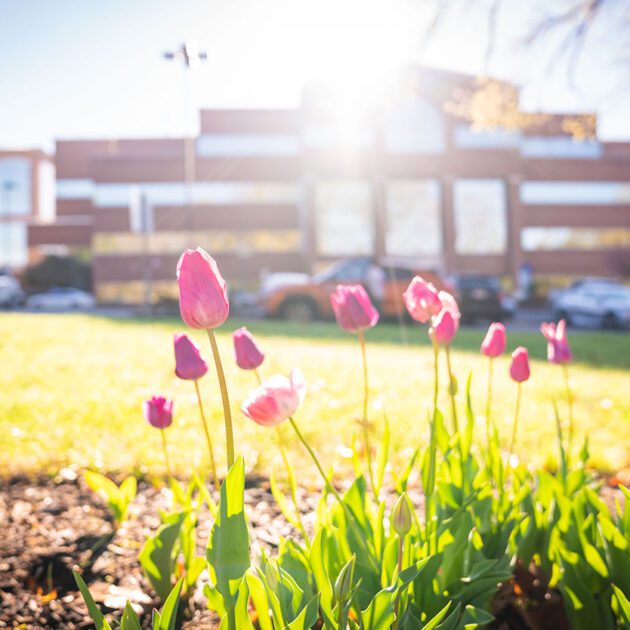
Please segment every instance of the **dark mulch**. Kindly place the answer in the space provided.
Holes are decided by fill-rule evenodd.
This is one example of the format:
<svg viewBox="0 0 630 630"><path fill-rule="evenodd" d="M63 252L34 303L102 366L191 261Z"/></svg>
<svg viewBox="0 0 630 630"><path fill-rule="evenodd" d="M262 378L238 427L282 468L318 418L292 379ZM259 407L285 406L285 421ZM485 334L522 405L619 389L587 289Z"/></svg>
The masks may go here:
<svg viewBox="0 0 630 630"><path fill-rule="evenodd" d="M43 478L35 481L20 477L0 482L0 518L2 537L0 544L0 627L31 629L64 628L69 630L92 627L91 622L72 576L72 569L81 571L95 599L108 617L119 618L126 600L130 601L143 620L143 627L149 627L151 610L158 605L137 561L137 555L146 537L159 527L158 510L170 508L169 493L142 480L139 484L138 495L130 508L130 520L115 533L107 508L70 469L62 471L55 479ZM548 589L545 579L520 566L513 580L503 586L495 600L494 611L497 618L492 627L498 629L547 629L562 630L568 627L559 592ZM254 541L252 547L255 555L263 548L272 554L281 537L297 535L280 515L266 482L261 481L246 488L247 511ZM190 599L183 626L187 629L216 627L217 618L209 612L200 586ZM199 522L199 553L203 554L210 527L208 512L202 509ZM304 493L299 497L305 512L313 513L317 500L317 495Z"/></svg>

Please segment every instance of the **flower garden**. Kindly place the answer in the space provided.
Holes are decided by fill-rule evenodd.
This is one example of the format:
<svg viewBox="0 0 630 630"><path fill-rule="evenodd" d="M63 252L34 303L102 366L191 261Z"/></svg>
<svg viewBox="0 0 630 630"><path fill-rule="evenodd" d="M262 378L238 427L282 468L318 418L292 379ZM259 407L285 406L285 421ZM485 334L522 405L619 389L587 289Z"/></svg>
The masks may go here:
<svg viewBox="0 0 630 630"><path fill-rule="evenodd" d="M508 349L509 335L502 323L492 323L481 345L475 373L463 378L452 351L459 336L459 309L453 297L416 276L402 298L410 316L430 342L432 362L421 378L429 384L430 397L416 400L427 431L409 435L404 455L392 448L392 428L386 413L376 417L369 333L380 317L362 286L339 286L330 297L338 325L356 344L356 356L347 356L348 369L358 372L362 385L356 427L345 454L349 464L339 474L310 440L300 415L310 389L298 360L288 375L267 372L270 357L246 327L233 333L235 361L251 382L250 393L235 405L215 332L229 318L227 288L215 261L203 249L185 251L178 266L181 317L188 326L208 337L204 348L183 332L174 337L175 373L189 391L198 410L197 433L206 455L201 469L191 463L186 475L171 461L179 449L176 431L178 402L156 391L141 408L160 445L166 491L139 493L135 475L112 478L94 471L84 472L84 482L110 514L113 530L85 543L85 560L75 564L73 577L96 628L156 628L298 629L535 628L630 628L630 509L625 500L630 493L621 483L612 492L589 465L588 439L577 430L575 396L570 375L573 358L564 322L541 325L556 393L548 399L555 457L551 467L530 467L516 455L528 425L526 402L531 393L529 354L525 346ZM135 541L119 554L128 574L141 571L152 591L116 607L97 595L91 584L96 562L126 541ZM246 421L271 434L283 469L255 481L253 487L233 425ZM264 541L246 513L273 501L273 523L281 523L274 541ZM223 419L221 432L208 420L203 377L215 371ZM498 417L495 392L507 351L511 414L508 426ZM132 516L138 501L155 501L160 516L140 526ZM54 565L39 578L41 598L56 599ZM63 616L64 597L57 599L58 627L75 627ZM312 492L314 474L319 478L319 492ZM210 616L195 615L201 606Z"/></svg>

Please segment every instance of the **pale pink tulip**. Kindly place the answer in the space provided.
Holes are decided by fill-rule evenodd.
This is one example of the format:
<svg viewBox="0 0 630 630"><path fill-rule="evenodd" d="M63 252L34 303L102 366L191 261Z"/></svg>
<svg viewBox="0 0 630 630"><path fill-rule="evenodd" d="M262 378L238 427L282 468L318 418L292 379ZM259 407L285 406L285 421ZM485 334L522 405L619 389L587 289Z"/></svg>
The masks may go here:
<svg viewBox="0 0 630 630"><path fill-rule="evenodd" d="M566 331L566 324L565 320L561 320L556 326L554 323L543 323L540 328L541 331L548 343L547 350L548 362L555 364L564 364L569 363L572 359L572 354L567 340Z"/></svg>
<svg viewBox="0 0 630 630"><path fill-rule="evenodd" d="M528 357L528 350L523 347L518 347L512 354L512 362L510 368L510 377L516 382L520 383L526 381L530 378L530 369Z"/></svg>
<svg viewBox="0 0 630 630"><path fill-rule="evenodd" d="M172 421L173 407L173 401L169 400L162 396L154 396L143 403L143 410L146 420L154 427L160 429L164 429L171 425Z"/></svg>
<svg viewBox="0 0 630 630"><path fill-rule="evenodd" d="M437 315L443 307L437 290L433 284L425 280L419 276L415 276L402 296L406 307L411 317L415 320L421 323L427 323L431 317Z"/></svg>
<svg viewBox="0 0 630 630"><path fill-rule="evenodd" d="M205 361L201 356L199 349L189 337L185 334L175 334L174 339L175 363L176 363L175 372L176 376L184 380L197 380L205 375L208 371L208 367Z"/></svg>
<svg viewBox="0 0 630 630"><path fill-rule="evenodd" d="M356 333L375 326L379 318L379 313L373 305L364 287L360 285L338 285L335 291L330 294L331 303L338 325L346 331Z"/></svg>
<svg viewBox="0 0 630 630"><path fill-rule="evenodd" d="M495 322L491 324L481 346L481 352L486 356L495 358L503 354L506 348L506 330L504 324Z"/></svg>
<svg viewBox="0 0 630 630"><path fill-rule="evenodd" d="M291 373L289 378L282 375L276 375L266 380L243 402L241 409L244 414L258 424L265 426L275 426L286 420L294 414L304 399L306 388L306 384L302 372L296 367Z"/></svg>
<svg viewBox="0 0 630 630"><path fill-rule="evenodd" d="M460 311L457 302L451 293L444 291L440 291L438 294L442 309L446 309L450 311L453 317L456 332L459 328L459 325L461 317Z"/></svg>
<svg viewBox="0 0 630 630"><path fill-rule="evenodd" d="M253 370L257 368L263 363L264 355L258 346L255 339L246 327L242 327L233 332L233 338L236 363L241 369L248 370Z"/></svg>
<svg viewBox="0 0 630 630"><path fill-rule="evenodd" d="M435 339L438 345L449 345L457 333L457 320L453 315L452 311L444 307L437 316L433 320L432 326L429 332L430 337Z"/></svg>
<svg viewBox="0 0 630 630"><path fill-rule="evenodd" d="M177 275L180 295L179 299L180 311L182 318L187 325L193 328L204 329L213 329L224 323L228 316L229 306L226 284L217 266L216 261L201 248L194 250L187 249L180 257L177 268Z"/></svg>

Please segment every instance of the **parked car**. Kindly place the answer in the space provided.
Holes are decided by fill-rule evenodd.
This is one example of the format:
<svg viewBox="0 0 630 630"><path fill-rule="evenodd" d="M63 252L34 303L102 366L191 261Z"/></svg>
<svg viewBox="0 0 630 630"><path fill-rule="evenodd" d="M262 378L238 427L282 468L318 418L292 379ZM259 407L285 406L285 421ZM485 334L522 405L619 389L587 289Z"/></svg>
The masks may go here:
<svg viewBox="0 0 630 630"><path fill-rule="evenodd" d="M25 296L19 282L13 275L7 272L0 272L0 308L14 308L24 303Z"/></svg>
<svg viewBox="0 0 630 630"><path fill-rule="evenodd" d="M258 298L267 316L299 321L308 321L319 317L323 318L332 317L333 313L330 301L330 293L340 284L362 284L367 287L368 271L373 264L370 258L353 258L340 261L311 276L307 274L270 274L262 283ZM394 317L404 313L402 295L414 275L420 275L434 283L438 289L453 290L447 281L436 272L412 268L398 264L394 266L382 265L385 275L384 297L378 308L383 317Z"/></svg>
<svg viewBox="0 0 630 630"><path fill-rule="evenodd" d="M454 281L459 297L459 304L463 322L472 323L479 319L495 321L504 321L513 317L517 302L510 296L505 294L502 289L500 278L492 276L472 275L462 275L455 277Z"/></svg>
<svg viewBox="0 0 630 630"><path fill-rule="evenodd" d="M613 280L594 278L587 278L574 283L568 288L555 294L550 302L555 319L566 319L568 324L606 328L611 329L626 328L630 326L630 287Z"/></svg>
<svg viewBox="0 0 630 630"><path fill-rule="evenodd" d="M90 309L95 306L95 300L92 295L79 289L68 287L53 287L42 293L36 294L28 298L25 305L29 308L41 310L61 310Z"/></svg>

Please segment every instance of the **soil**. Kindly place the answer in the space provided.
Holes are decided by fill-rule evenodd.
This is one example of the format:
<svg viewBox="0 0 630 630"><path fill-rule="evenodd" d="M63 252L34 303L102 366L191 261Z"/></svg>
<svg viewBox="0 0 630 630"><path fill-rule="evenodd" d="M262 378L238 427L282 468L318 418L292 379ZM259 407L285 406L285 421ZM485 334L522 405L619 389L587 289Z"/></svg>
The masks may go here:
<svg viewBox="0 0 630 630"><path fill-rule="evenodd" d="M73 629L94 627L72 576L73 569L80 571L99 606L109 619L119 619L127 599L142 618L143 628L150 628L151 610L159 605L137 561L137 556L144 540L159 527L159 511L170 507L170 493L143 480L139 482L138 495L129 508L130 519L116 531L105 505L72 469L64 469L54 478L29 479L18 477L0 482L0 522L2 526L2 540L0 544L0 628L43 629L54 628ZM562 630L569 627L559 593L548 588L545 579L524 567L518 567L513 579L501 587L492 607L496 618L491 627L497 629ZM263 549L272 555L282 537L299 536L280 514L266 481L248 480L245 498L255 554ZM218 620L208 609L200 586L192 595L181 626L187 630L199 628L218 628ZM203 555L210 527L208 511L201 510L198 533L199 554ZM303 492L298 498L304 513L313 514L319 496Z"/></svg>

